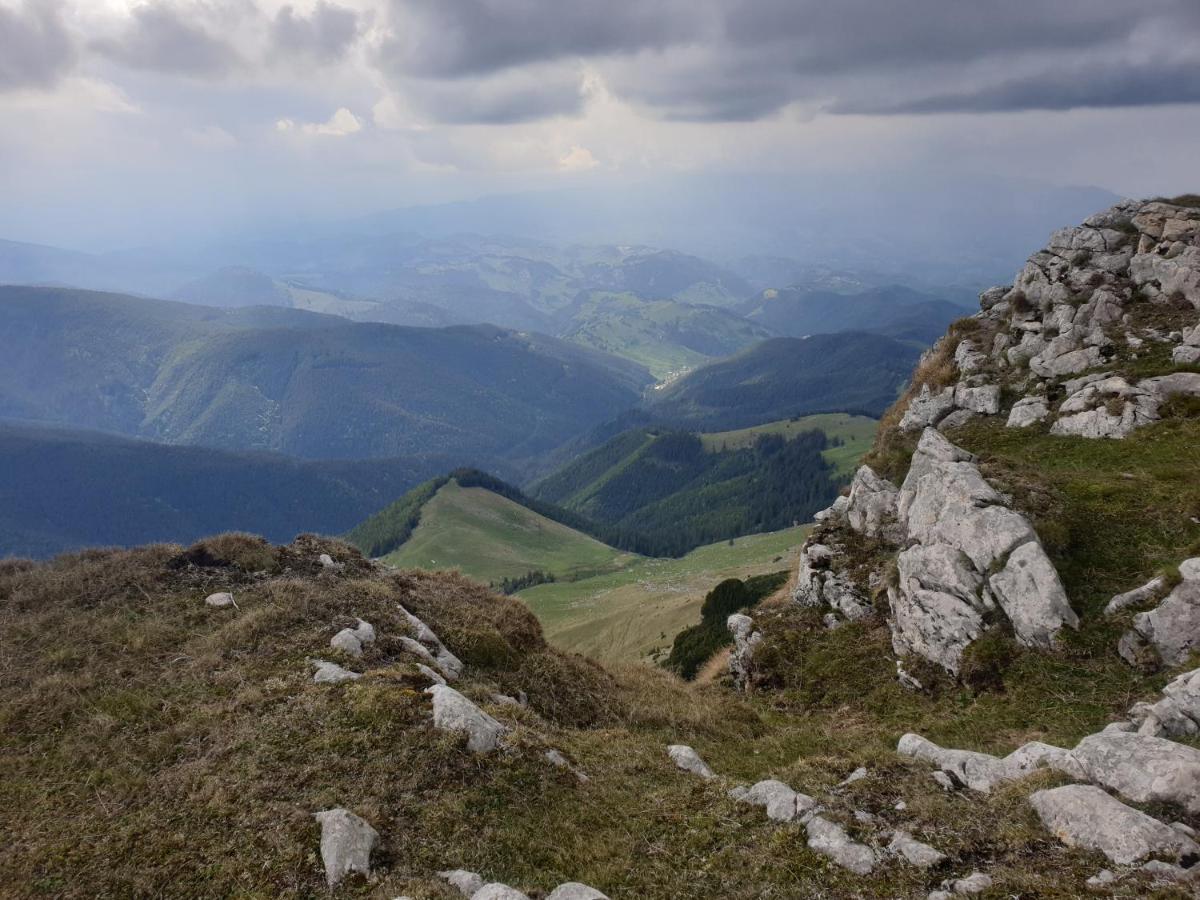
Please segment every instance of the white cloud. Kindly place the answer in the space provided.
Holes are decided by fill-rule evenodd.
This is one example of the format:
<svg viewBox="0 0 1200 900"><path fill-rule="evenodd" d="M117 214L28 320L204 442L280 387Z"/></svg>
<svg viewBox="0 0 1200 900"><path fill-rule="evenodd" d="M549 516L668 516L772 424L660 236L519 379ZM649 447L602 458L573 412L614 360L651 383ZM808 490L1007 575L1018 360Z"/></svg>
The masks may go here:
<svg viewBox="0 0 1200 900"><path fill-rule="evenodd" d="M363 126L361 120L345 107L341 107L324 123L297 123L289 118L278 119L275 124L276 131L281 132L299 131L304 134L314 136L321 136L344 137L361 131Z"/></svg>
<svg viewBox="0 0 1200 900"><path fill-rule="evenodd" d="M568 153L560 158L558 165L560 170L569 172L586 171L596 167L600 164L588 148L577 145L573 145Z"/></svg>

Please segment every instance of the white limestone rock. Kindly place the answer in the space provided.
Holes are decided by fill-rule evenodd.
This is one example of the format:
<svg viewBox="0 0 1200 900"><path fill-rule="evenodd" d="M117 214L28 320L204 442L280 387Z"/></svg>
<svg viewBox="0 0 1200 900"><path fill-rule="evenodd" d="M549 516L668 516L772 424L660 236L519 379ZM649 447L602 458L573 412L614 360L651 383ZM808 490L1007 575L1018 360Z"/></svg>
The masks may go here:
<svg viewBox="0 0 1200 900"><path fill-rule="evenodd" d="M707 766L694 749L686 745L670 745L667 749L667 753L679 769L699 776L706 779L711 779L716 777L712 770Z"/></svg>
<svg viewBox="0 0 1200 900"><path fill-rule="evenodd" d="M899 424L900 430L913 431L930 427L936 425L941 419L955 408L954 386L949 386L935 393L926 385L922 385L918 395L912 399Z"/></svg>
<svg viewBox="0 0 1200 900"><path fill-rule="evenodd" d="M1124 635L1118 647L1120 653L1130 664L1153 668L1157 666L1176 666L1185 663L1193 650L1200 647L1200 579L1185 578L1152 610L1138 614L1134 617L1131 630Z"/></svg>
<svg viewBox="0 0 1200 900"><path fill-rule="evenodd" d="M742 802L765 807L767 817L774 821L789 822L815 809L817 804L814 798L795 791L784 783L774 779L766 779L758 782L749 788L740 791L733 797Z"/></svg>
<svg viewBox="0 0 1200 900"><path fill-rule="evenodd" d="M433 723L440 730L467 735L467 747L471 752L484 753L494 750L507 729L501 724L452 687L436 684L424 690L433 699Z"/></svg>
<svg viewBox="0 0 1200 900"><path fill-rule="evenodd" d="M362 642L354 630L345 628L334 635L330 641L330 647L357 658L362 656Z"/></svg>
<svg viewBox="0 0 1200 900"><path fill-rule="evenodd" d="M464 897L470 897L484 886L484 880L479 874L461 869L439 871L437 875L459 891Z"/></svg>
<svg viewBox="0 0 1200 900"><path fill-rule="evenodd" d="M220 592L208 595L205 599L205 603L209 606L217 608L221 608L236 605L232 594L228 592Z"/></svg>
<svg viewBox="0 0 1200 900"><path fill-rule="evenodd" d="M956 409L945 417L935 426L938 431L943 433L962 426L981 415L969 409Z"/></svg>
<svg viewBox="0 0 1200 900"><path fill-rule="evenodd" d="M1156 576L1139 587L1124 593L1116 595L1109 601L1104 610L1104 615L1112 615L1130 606L1139 605L1155 596L1166 587L1166 580L1161 576Z"/></svg>
<svg viewBox="0 0 1200 900"><path fill-rule="evenodd" d="M932 763L958 783L978 792L987 793L994 787L1015 778L1014 770L997 757L979 752L943 748L915 734L909 733L902 736L898 743L897 751L900 755L922 760Z"/></svg>
<svg viewBox="0 0 1200 900"><path fill-rule="evenodd" d="M556 749L548 749L544 754L544 758L552 765L570 772L575 776L580 783L587 783L590 779L588 775L576 766L572 765L565 755Z"/></svg>
<svg viewBox="0 0 1200 900"><path fill-rule="evenodd" d="M866 845L853 841L841 826L819 815L810 818L806 824L807 834L807 844L810 849L827 857L840 866L860 875L867 875L872 872L878 860L873 850Z"/></svg>
<svg viewBox="0 0 1200 900"><path fill-rule="evenodd" d="M313 677L314 683L323 684L335 684L359 679L363 675L346 669L335 663L323 660L309 660L315 671Z"/></svg>
<svg viewBox="0 0 1200 900"><path fill-rule="evenodd" d="M1135 704L1129 712L1131 722L1139 733L1152 736L1175 738L1193 737L1200 733L1200 668L1179 675L1164 688L1162 698L1153 704L1145 703Z"/></svg>
<svg viewBox="0 0 1200 900"><path fill-rule="evenodd" d="M1012 624L1018 641L1025 646L1047 649L1053 648L1056 635L1065 626L1074 629L1078 627L1079 621L1069 602L1056 570L1037 539L1018 546L1009 556L1002 570L990 578L989 584L997 600Z"/></svg>
<svg viewBox="0 0 1200 900"><path fill-rule="evenodd" d="M379 835L364 819L343 808L336 808L315 813L314 817L321 825L320 851L325 871L327 884L331 888L337 886L351 871L367 876L370 872L369 860L371 852L378 843Z"/></svg>
<svg viewBox="0 0 1200 900"><path fill-rule="evenodd" d="M739 688L745 690L749 684L751 664L755 649L763 639L762 633L754 629L753 619L749 616L735 613L729 616L726 624L734 639L734 643L729 660L729 671Z"/></svg>
<svg viewBox="0 0 1200 900"><path fill-rule="evenodd" d="M1006 425L1011 428L1026 428L1045 421L1049 414L1049 408L1045 398L1038 396L1028 396L1016 402L1010 412Z"/></svg>
<svg viewBox="0 0 1200 900"><path fill-rule="evenodd" d="M868 465L858 467L851 484L845 511L848 523L855 531L875 537L883 536L888 526L895 519L898 491L895 485L875 473Z"/></svg>
<svg viewBox="0 0 1200 900"><path fill-rule="evenodd" d="M1000 408L1000 386L995 384L987 384L976 386L968 386L960 382L955 388L954 401L956 406L982 415L994 415L998 413Z"/></svg>
<svg viewBox="0 0 1200 900"><path fill-rule="evenodd" d="M420 619L411 613L401 605L397 604L401 612L406 618L409 624L413 628L417 642L426 648L434 659L434 663L448 680L454 681L461 677L464 667L461 661L447 649L433 630Z"/></svg>
<svg viewBox="0 0 1200 900"><path fill-rule="evenodd" d="M529 900L528 896L522 892L501 883L487 883L472 895L470 900Z"/></svg>
<svg viewBox="0 0 1200 900"><path fill-rule="evenodd" d="M1200 813L1200 750L1171 740L1137 733L1101 732L1084 738L1071 752L1072 759L1080 765L1087 780L1108 788L1137 803L1161 802L1177 805L1191 813Z"/></svg>
<svg viewBox="0 0 1200 900"><path fill-rule="evenodd" d="M1200 856L1200 846L1171 827L1123 803L1094 785L1068 785L1036 792L1028 799L1045 827L1067 846L1100 851L1112 862L1121 865L1129 865L1153 856L1194 859Z"/></svg>
<svg viewBox="0 0 1200 900"><path fill-rule="evenodd" d="M447 681L442 675L424 663L418 663L415 668L433 683L439 685L446 685Z"/></svg>
<svg viewBox="0 0 1200 900"><path fill-rule="evenodd" d="M814 515L814 521L818 523L823 523L838 520L844 517L849 501L848 497L844 495L840 495L835 500L831 506L819 512Z"/></svg>
<svg viewBox="0 0 1200 900"><path fill-rule="evenodd" d="M608 896L597 890L587 885L577 882L568 882L558 886L547 896L546 900L609 900Z"/></svg>
<svg viewBox="0 0 1200 900"><path fill-rule="evenodd" d="M937 664L953 674L958 673L962 653L970 643L979 637L983 630L983 619L981 614L960 598L946 593L921 589L901 591L889 587L887 591L891 613L892 651L899 657L915 654Z"/></svg>
<svg viewBox="0 0 1200 900"><path fill-rule="evenodd" d="M926 868L940 864L946 859L945 854L926 844L917 840L907 832L900 829L893 832L891 841L888 846L888 851L893 854L902 858L911 865L921 868Z"/></svg>

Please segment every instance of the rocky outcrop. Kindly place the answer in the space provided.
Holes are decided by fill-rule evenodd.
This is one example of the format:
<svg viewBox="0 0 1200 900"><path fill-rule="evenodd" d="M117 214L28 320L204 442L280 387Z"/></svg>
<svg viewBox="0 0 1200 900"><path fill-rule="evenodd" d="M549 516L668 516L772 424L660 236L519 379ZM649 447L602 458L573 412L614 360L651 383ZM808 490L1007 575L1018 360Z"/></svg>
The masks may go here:
<svg viewBox="0 0 1200 900"><path fill-rule="evenodd" d="M846 564L846 556L841 547L810 542L802 549L796 587L793 594L794 599L801 605L815 607L829 607L847 620L859 620L870 614L871 609L868 599L855 581L840 567Z"/></svg>
<svg viewBox="0 0 1200 900"><path fill-rule="evenodd" d="M1160 418L1163 403L1175 395L1199 396L1198 385L1181 373L1138 380L1121 371L1124 354L1144 352L1155 344L1174 343L1169 357L1176 366L1200 362L1200 236L1196 229L1197 209L1159 202L1125 201L1077 226L1056 231L1044 248L1031 256L1011 286L986 290L980 297L981 310L967 328L959 329L923 358L922 369L929 363L932 383L919 381L898 425L902 431L947 430L978 416L1005 415L1009 427L1026 428L1049 420L1053 435L1118 439ZM1168 308L1179 324L1177 331L1140 323L1155 318L1136 315L1138 303ZM1006 411L1006 395L1013 398Z"/></svg>
<svg viewBox="0 0 1200 900"><path fill-rule="evenodd" d="M405 643L406 647L420 656L419 646L425 650L424 657L431 659L431 663L450 681L456 680L462 675L464 667L461 661L447 649L435 632L420 619L398 604L400 611L406 618L415 635L415 640L408 638L413 643Z"/></svg>
<svg viewBox="0 0 1200 900"><path fill-rule="evenodd" d="M1050 649L1060 628L1079 624L1056 572L1026 518L1006 505L1004 498L981 476L973 456L950 442L936 430L926 429L917 445L908 474L897 495L897 517L911 545L897 556L898 584L888 589L894 649L898 656L914 653L956 673L963 650L986 628L987 617L999 609L1009 619L1018 641L1028 646Z"/></svg>
<svg viewBox="0 0 1200 900"><path fill-rule="evenodd" d="M729 669L734 682L740 689L745 690L749 685L752 659L755 648L762 640L762 633L754 629L753 619L747 615L735 613L729 616L726 623L734 641L729 660Z"/></svg>
<svg viewBox="0 0 1200 900"><path fill-rule="evenodd" d="M433 723L438 729L455 733L465 734L467 738L467 749L476 753L486 753L495 749L507 728L501 724L452 687L436 684L424 690L433 698Z"/></svg>
<svg viewBox="0 0 1200 900"><path fill-rule="evenodd" d="M1166 666L1174 666L1184 664L1192 652L1200 646L1200 557L1183 561L1179 568L1181 580L1154 609L1135 615L1131 628L1121 639L1118 649L1122 657L1132 665L1151 670ZM1145 591L1148 585L1139 590Z"/></svg>
<svg viewBox="0 0 1200 900"><path fill-rule="evenodd" d="M1003 758L980 752L943 748L911 732L901 737L896 750L901 755L932 763L951 780L952 784L983 793L987 793L1000 784L1019 779L1042 767L1051 768L1073 777L1083 776L1083 769L1067 750L1040 742L1029 742Z"/></svg>
<svg viewBox="0 0 1200 900"><path fill-rule="evenodd" d="M1163 697L1154 703L1137 703L1129 711L1129 722L1136 728L1139 734L1171 738L1192 737L1200 733L1200 668L1179 675L1163 689Z"/></svg>
<svg viewBox="0 0 1200 900"><path fill-rule="evenodd" d="M1034 793L1029 800L1045 827L1068 846L1100 851L1114 863L1128 865L1155 856L1163 856L1193 864L1200 856L1200 846L1179 831L1121 802L1098 787L1087 785L1070 785Z"/></svg>
<svg viewBox="0 0 1200 900"><path fill-rule="evenodd" d="M852 480L845 509L845 516L851 528L860 533L873 537L887 537L895 532L892 527L895 521L898 490L891 482L878 476L870 467L865 465L859 467Z"/></svg>
<svg viewBox="0 0 1200 900"><path fill-rule="evenodd" d="M336 887L350 872L357 872L365 876L370 874L370 854L378 842L380 836L364 819L343 808L337 808L316 813L314 817L321 826L320 849L328 887Z"/></svg>

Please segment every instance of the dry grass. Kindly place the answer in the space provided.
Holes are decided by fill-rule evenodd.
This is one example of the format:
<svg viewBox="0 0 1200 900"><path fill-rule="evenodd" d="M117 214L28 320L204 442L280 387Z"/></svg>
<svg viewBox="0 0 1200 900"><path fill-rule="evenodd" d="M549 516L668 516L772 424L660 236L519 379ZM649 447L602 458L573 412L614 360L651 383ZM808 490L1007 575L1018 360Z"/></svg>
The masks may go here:
<svg viewBox="0 0 1200 900"><path fill-rule="evenodd" d="M1032 703L953 695L931 698L903 693L887 670L886 628L858 626L794 637L783 692L745 699L717 686L689 687L665 672L637 666L611 672L545 646L538 624L522 605L456 576L380 572L345 545L309 537L280 549L246 536L223 536L186 549L174 546L90 552L39 565L9 561L0 566L0 825L0 895L57 897L312 897L325 895L312 811L343 804L369 819L382 834L371 880L351 879L337 892L343 896L449 898L455 895L430 873L459 865L520 886L536 899L568 878L596 884L615 898L922 897L944 877L984 867L997 878L997 895L1070 897L1101 861L1060 847L1037 826L1018 788L990 798L940 794L923 766L896 759L890 748L908 726L981 747L1055 731L1014 713ZM869 842L886 842L887 828L902 826L947 850L954 859L939 871L922 872L890 862L877 878L850 876L807 849L802 826L778 826L725 796L732 781L705 782L675 771L662 750L672 742L692 743L725 777L747 781L776 775L828 802L831 814ZM469 665L461 688L512 728L504 751L481 758L430 726L425 684L395 639L407 629L397 601L425 619ZM329 654L328 638L359 615L375 624L380 636L361 660L341 659L367 676L343 686L312 685L305 659ZM544 762L546 748L557 747L592 776L587 785ZM528 693L530 708L492 705L495 690ZM871 767L871 778L843 791L834 785L859 763ZM239 608L209 609L203 596L232 588ZM327 551L345 567L331 574L314 561ZM790 604L770 604L762 614L784 618L795 611ZM872 827L855 822L854 809L876 815ZM1046 678L1063 692L1075 682ZM1126 895L1147 892L1134 882Z"/></svg>

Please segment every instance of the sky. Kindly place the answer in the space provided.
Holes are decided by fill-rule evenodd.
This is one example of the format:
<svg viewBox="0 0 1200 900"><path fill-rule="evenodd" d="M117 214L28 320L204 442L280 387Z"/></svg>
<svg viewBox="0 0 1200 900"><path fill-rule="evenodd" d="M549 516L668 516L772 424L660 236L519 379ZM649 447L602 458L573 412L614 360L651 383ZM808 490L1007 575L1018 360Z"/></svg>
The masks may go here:
<svg viewBox="0 0 1200 900"><path fill-rule="evenodd" d="M1135 197L1200 190L1200 1L1177 0L454 0L0 0L0 238L101 249L508 192L581 185L636 184L668 174L785 173L805 175L962 172L1036 179L1059 185L1094 185Z"/></svg>

